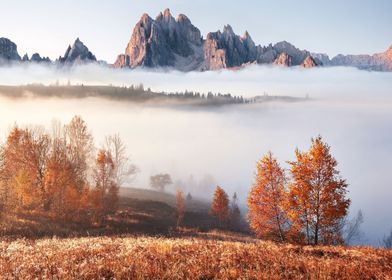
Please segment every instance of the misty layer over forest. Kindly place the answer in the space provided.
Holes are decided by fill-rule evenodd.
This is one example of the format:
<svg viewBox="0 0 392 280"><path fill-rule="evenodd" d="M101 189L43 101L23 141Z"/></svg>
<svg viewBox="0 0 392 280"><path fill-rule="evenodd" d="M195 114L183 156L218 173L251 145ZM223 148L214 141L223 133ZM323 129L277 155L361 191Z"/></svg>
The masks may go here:
<svg viewBox="0 0 392 280"><path fill-rule="evenodd" d="M272 98L268 96L263 96L250 99L245 99L241 96L233 96L230 94L225 94L208 92L207 94L192 91L178 92L153 92L150 88L145 89L143 84L127 87L106 86L76 85L72 86L70 82L65 86L61 86L57 83L54 85L44 86L46 85L37 84L22 86L0 86L0 95L10 98L23 98L27 97L46 98L50 98L55 97L65 99L79 99L93 97L121 101L126 101L140 104L157 105L186 105L209 106L217 106L233 104L244 104ZM274 97L274 99L282 99L279 97Z"/></svg>
<svg viewBox="0 0 392 280"><path fill-rule="evenodd" d="M49 129L54 118L66 124L75 115L81 115L96 137L95 141L98 145L103 144L105 136L119 133L126 144L134 162L140 170L135 179L127 184L134 187L148 187L150 175L160 173L170 173L174 183L167 191L175 191L175 186L179 184L196 196L210 199L216 184L222 185L229 193L237 192L243 205L254 178L255 164L268 150L272 150L284 168L288 167L286 161L293 160L295 149L307 150L312 137L320 135L331 145L332 152L338 161L338 166L349 185L349 196L352 200L351 213L355 214L359 208L363 210L365 218L363 229L366 239L362 242L375 245L392 227L390 216L391 211L392 184L390 180L392 145L392 74L361 71L350 68L327 68L306 70L294 68L264 67L249 67L240 71L189 73L150 71L137 70L133 71L113 70L90 65L64 70L36 65L0 69L0 85L53 84L67 85L68 81L72 84L129 86L143 83L145 87L157 92L172 92L189 90L202 93L214 92L247 98L264 94L282 96L307 97L311 99L295 102L264 102L229 106L211 107L201 110L194 108L140 106L134 103L91 97L84 99L67 99L36 97L10 98L0 95L0 141L3 141L14 122L21 126L42 125Z"/></svg>

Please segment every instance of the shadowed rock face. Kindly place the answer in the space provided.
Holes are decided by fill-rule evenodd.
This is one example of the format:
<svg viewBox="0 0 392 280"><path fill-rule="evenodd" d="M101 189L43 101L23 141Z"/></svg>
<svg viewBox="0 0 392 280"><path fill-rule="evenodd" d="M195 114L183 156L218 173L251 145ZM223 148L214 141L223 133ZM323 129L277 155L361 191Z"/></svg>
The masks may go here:
<svg viewBox="0 0 392 280"><path fill-rule="evenodd" d="M77 38L73 45L68 47L63 57L58 58L58 63L63 64L80 64L92 62L97 62L96 58L82 42Z"/></svg>
<svg viewBox="0 0 392 280"><path fill-rule="evenodd" d="M14 43L10 40L6 38L0 38L0 63L1 61L5 62L20 61L21 59L17 51L17 47L15 43Z"/></svg>

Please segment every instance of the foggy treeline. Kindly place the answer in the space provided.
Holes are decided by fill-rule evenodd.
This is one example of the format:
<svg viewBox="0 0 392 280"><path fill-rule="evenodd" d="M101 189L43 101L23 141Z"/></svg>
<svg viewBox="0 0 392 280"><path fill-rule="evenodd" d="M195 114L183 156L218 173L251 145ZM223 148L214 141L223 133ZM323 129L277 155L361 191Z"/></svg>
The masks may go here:
<svg viewBox="0 0 392 280"><path fill-rule="evenodd" d="M225 94L208 92L207 94L193 91L173 92L155 92L148 88L146 90L143 84L119 87L113 86L101 86L71 85L61 85L57 84L47 86L39 84L35 84L22 86L0 86L0 94L7 97L14 98L29 97L27 96L40 97L77 98L98 97L116 100L122 100L141 103L144 102L182 102L197 105L215 105L238 104L248 103L251 101L240 96L233 96L230 94Z"/></svg>

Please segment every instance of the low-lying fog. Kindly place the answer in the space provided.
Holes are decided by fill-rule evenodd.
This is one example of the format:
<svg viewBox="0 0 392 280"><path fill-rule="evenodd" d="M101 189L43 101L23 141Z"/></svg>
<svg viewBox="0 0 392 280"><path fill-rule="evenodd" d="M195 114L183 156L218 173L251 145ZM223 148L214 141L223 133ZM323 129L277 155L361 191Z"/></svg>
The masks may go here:
<svg viewBox="0 0 392 280"><path fill-rule="evenodd" d="M11 100L0 97L0 139L4 140L10 126L16 122L20 125L41 124L49 128L53 118L67 123L76 113L84 118L92 131L98 145L102 143L105 135L120 133L140 171L132 185L147 188L149 175L161 172L169 172L175 181L180 179L186 189L200 185L203 189L191 190L194 195L211 197L213 189L205 186L217 184L221 185L231 194L236 190L243 203L253 180L256 161L270 149L287 168L286 160L294 160L294 148L307 149L310 144L310 138L321 134L326 142L331 145L333 155L337 158L342 176L348 180L353 213L362 208L365 216L364 230L366 239L364 243L378 245L379 240L392 229L392 182L389 172L392 172L392 73L380 73L361 71L349 68L328 68L307 70L260 67L253 67L240 71L230 71L199 73L157 72L113 70L90 66L82 67L66 72L34 66L11 68L0 68L0 84L53 83L57 80L65 84L69 79L73 83L128 85L142 83L155 90L173 91L186 89L204 92L210 91L250 96L266 93L273 95L282 95L303 97L309 95L312 99L307 101L288 103L271 103L202 108L158 106L138 106L128 102L117 102L100 99L63 100L57 99L34 99L30 98Z"/></svg>

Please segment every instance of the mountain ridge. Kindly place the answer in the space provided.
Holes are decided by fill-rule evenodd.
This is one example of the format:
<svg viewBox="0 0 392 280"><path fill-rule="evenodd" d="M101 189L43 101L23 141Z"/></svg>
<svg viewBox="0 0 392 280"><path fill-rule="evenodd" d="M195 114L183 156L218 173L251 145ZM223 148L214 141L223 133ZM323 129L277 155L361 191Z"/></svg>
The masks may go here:
<svg viewBox="0 0 392 280"><path fill-rule="evenodd" d="M149 68L167 68L182 71L212 71L224 69L239 69L253 64L264 65L278 65L282 67L297 67L310 68L322 66L349 66L364 70L383 71L392 71L392 45L384 52L374 54L354 55L345 55L339 54L331 59L327 54L310 52L304 49L300 49L286 41L282 41L264 46L256 44L247 30L242 36L236 34L230 24L224 25L222 30L207 33L205 39L199 30L185 14L179 14L175 19L168 8L153 18L144 13L134 27L131 37L126 46L124 53L119 54L115 62L109 65L114 68L128 68L132 69L140 67ZM107 64L97 61L96 57L78 37L73 44L69 45L64 55L52 62L48 57L41 57L38 53L34 53L30 60L26 53L22 59L17 50L17 45L7 38L0 38L0 65L19 62L48 63L67 66L90 63Z"/></svg>

